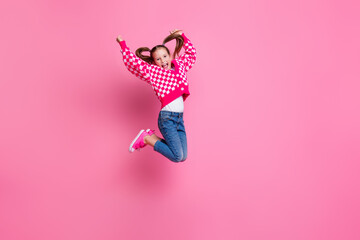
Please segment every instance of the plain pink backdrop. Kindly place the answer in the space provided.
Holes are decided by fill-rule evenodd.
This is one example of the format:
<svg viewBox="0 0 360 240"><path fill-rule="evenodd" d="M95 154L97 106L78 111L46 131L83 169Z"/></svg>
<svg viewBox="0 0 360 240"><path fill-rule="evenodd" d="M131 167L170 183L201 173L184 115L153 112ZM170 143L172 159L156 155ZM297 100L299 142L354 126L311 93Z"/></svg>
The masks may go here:
<svg viewBox="0 0 360 240"><path fill-rule="evenodd" d="M279 240L360 239L360 110L360 46L360 7L358 1L267 1L235 0L213 1L72 1L13 1L0 2L0 240L101 240L135 240L154 239L158 240L213 239ZM157 128L157 117L160 105L150 86L130 74L124 66L116 36L121 33L131 49L159 44L173 28L182 29L197 48L197 62L188 74L191 94L185 104L185 120L190 155L185 163L174 164L148 147L140 152L128 154L128 145L140 128Z"/></svg>

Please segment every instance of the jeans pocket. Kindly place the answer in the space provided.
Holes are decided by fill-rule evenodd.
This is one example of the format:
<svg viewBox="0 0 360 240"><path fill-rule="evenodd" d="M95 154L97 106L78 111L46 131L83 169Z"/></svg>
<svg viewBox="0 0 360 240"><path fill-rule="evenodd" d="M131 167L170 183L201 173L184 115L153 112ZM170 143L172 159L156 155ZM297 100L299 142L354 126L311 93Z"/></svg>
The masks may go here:
<svg viewBox="0 0 360 240"><path fill-rule="evenodd" d="M161 127L161 128L165 129L169 127L171 125L171 121L172 121L170 116L165 116L165 117L160 119L159 123Z"/></svg>
<svg viewBox="0 0 360 240"><path fill-rule="evenodd" d="M160 112L159 116L159 120L162 122L165 122L171 119L171 114L167 112L163 111L164 112Z"/></svg>

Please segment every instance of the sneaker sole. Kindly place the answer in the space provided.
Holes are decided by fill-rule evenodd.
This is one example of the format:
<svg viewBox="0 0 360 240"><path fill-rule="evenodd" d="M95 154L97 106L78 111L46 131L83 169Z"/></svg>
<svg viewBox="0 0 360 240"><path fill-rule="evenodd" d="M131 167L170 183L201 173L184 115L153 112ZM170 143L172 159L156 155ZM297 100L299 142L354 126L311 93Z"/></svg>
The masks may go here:
<svg viewBox="0 0 360 240"><path fill-rule="evenodd" d="M131 152L131 153L135 151L135 149L133 147L134 144L139 137L145 130L141 130L135 138L131 143L129 148L129 152Z"/></svg>

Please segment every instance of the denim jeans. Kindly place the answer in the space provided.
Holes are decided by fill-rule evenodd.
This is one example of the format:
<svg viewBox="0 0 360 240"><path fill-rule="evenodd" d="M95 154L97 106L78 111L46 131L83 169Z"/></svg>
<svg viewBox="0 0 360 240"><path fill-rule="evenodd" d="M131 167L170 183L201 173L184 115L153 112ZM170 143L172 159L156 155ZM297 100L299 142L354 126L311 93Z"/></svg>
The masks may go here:
<svg viewBox="0 0 360 240"><path fill-rule="evenodd" d="M154 146L154 150L160 153L169 159L174 162L181 162L186 160L187 156L187 142L186 135L183 118L183 113L166 111L160 111L158 119L158 126L161 133L164 139L158 140Z"/></svg>

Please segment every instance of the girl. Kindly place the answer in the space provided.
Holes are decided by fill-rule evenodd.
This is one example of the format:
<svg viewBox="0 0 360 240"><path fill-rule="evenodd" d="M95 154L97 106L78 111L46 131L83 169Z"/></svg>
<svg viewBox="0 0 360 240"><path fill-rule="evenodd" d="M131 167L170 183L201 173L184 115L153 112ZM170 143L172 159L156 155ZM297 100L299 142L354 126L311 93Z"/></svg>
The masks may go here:
<svg viewBox="0 0 360 240"><path fill-rule="evenodd" d="M196 50L190 41L181 30L176 29L171 31L169 36L165 38L162 45L158 45L150 49L146 47L138 48L135 53L131 52L120 35L116 38L120 45L124 63L127 68L130 72L151 85L161 103L161 109L158 119L158 127L164 139L160 138L154 134L154 130L147 129L146 131L142 129L131 143L129 149L130 153L147 145L152 146L155 150L174 162L183 162L187 157L187 144L186 135L183 118L184 102L190 94L188 87L186 72L191 69L196 59ZM176 38L176 45L174 53L172 57L168 48L164 44ZM185 51L180 57L179 52L183 46ZM146 51L150 52L149 56L141 54Z"/></svg>

